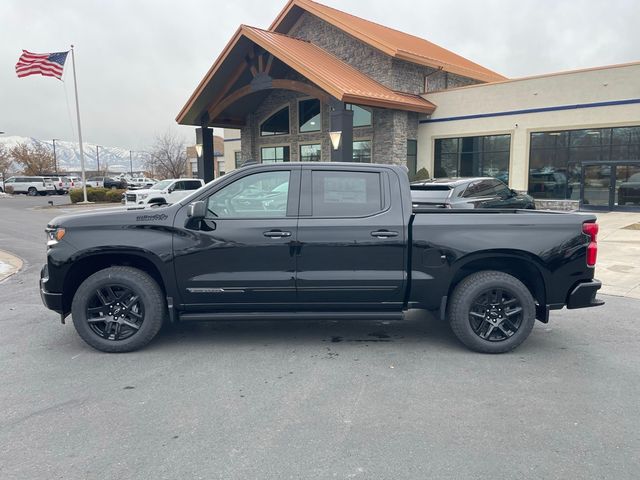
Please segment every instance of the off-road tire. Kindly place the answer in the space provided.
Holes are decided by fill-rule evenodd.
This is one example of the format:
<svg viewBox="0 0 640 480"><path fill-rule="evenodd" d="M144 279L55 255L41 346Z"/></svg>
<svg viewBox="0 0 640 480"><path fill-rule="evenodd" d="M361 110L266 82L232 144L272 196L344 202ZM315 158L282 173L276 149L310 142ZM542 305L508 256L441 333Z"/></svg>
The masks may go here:
<svg viewBox="0 0 640 480"><path fill-rule="evenodd" d="M472 350L483 353L504 353L512 350L521 344L530 334L535 322L535 302L529 289L518 279L503 272L486 270L474 273L463 279L456 287L451 297L448 307L448 319L455 336L466 346ZM510 336L503 339L491 341L481 337L472 325L472 321L479 322L477 318L477 312L472 315L472 306L477 305L476 300L488 291L496 291L501 290L512 299L516 299L518 304L522 308L517 330Z"/></svg>
<svg viewBox="0 0 640 480"><path fill-rule="evenodd" d="M138 269L130 267L117 266L101 270L88 277L80 286L76 292L72 304L72 316L74 327L82 339L92 347L103 352L114 353L130 352L141 348L148 344L160 330L167 315L166 303L161 289L155 280L146 273ZM121 340L112 340L101 337L91 328L88 321L87 308L97 289L109 285L120 285L132 291L138 296L143 306L143 319L138 331L131 336Z"/></svg>

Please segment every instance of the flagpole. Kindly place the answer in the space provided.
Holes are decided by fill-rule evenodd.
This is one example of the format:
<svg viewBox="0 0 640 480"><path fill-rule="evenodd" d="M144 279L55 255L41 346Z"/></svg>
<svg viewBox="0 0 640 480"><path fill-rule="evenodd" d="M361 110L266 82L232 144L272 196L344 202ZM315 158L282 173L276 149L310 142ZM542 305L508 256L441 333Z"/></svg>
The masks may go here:
<svg viewBox="0 0 640 480"><path fill-rule="evenodd" d="M87 197L86 179L85 168L83 145L81 129L80 112L79 113L78 93L75 64L74 45L71 45L72 61L73 73L74 85L77 120L78 130L78 134L80 153L81 168L83 187L83 193L84 199L82 203L89 203Z"/></svg>

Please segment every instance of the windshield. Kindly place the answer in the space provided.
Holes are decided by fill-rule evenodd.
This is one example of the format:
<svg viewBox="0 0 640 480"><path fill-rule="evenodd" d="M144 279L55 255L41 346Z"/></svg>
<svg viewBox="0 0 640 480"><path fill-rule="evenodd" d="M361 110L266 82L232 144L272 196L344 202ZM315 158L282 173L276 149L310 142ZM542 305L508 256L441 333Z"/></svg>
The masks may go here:
<svg viewBox="0 0 640 480"><path fill-rule="evenodd" d="M170 180L165 180L157 183L151 187L149 188L152 189L157 190L161 190L166 188L174 181Z"/></svg>

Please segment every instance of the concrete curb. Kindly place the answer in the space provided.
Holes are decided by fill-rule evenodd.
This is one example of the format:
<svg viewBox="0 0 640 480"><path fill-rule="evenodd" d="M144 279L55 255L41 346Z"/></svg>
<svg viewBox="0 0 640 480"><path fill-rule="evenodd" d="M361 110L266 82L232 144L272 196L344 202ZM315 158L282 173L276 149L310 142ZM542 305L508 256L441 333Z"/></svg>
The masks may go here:
<svg viewBox="0 0 640 480"><path fill-rule="evenodd" d="M0 282L20 271L23 266L23 261L18 257L10 253L0 249Z"/></svg>

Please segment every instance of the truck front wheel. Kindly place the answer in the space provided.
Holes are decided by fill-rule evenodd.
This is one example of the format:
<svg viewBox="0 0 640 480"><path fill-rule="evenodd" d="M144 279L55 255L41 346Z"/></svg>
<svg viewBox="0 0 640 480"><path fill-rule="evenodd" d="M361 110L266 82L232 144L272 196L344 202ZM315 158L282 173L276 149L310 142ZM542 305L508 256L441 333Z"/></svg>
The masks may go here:
<svg viewBox="0 0 640 480"><path fill-rule="evenodd" d="M74 327L85 342L96 349L105 352L129 352L143 347L153 339L160 329L166 316L166 305L160 288L153 278L144 272L134 268L117 266L98 271L90 276L79 286L72 303L72 315Z"/></svg>
<svg viewBox="0 0 640 480"><path fill-rule="evenodd" d="M508 274L497 271L482 271L470 275L462 280L455 289L449 305L449 321L454 333L462 343L472 350L483 353L503 353L518 347L529 335L535 322L535 302L528 288L518 279Z"/></svg>

